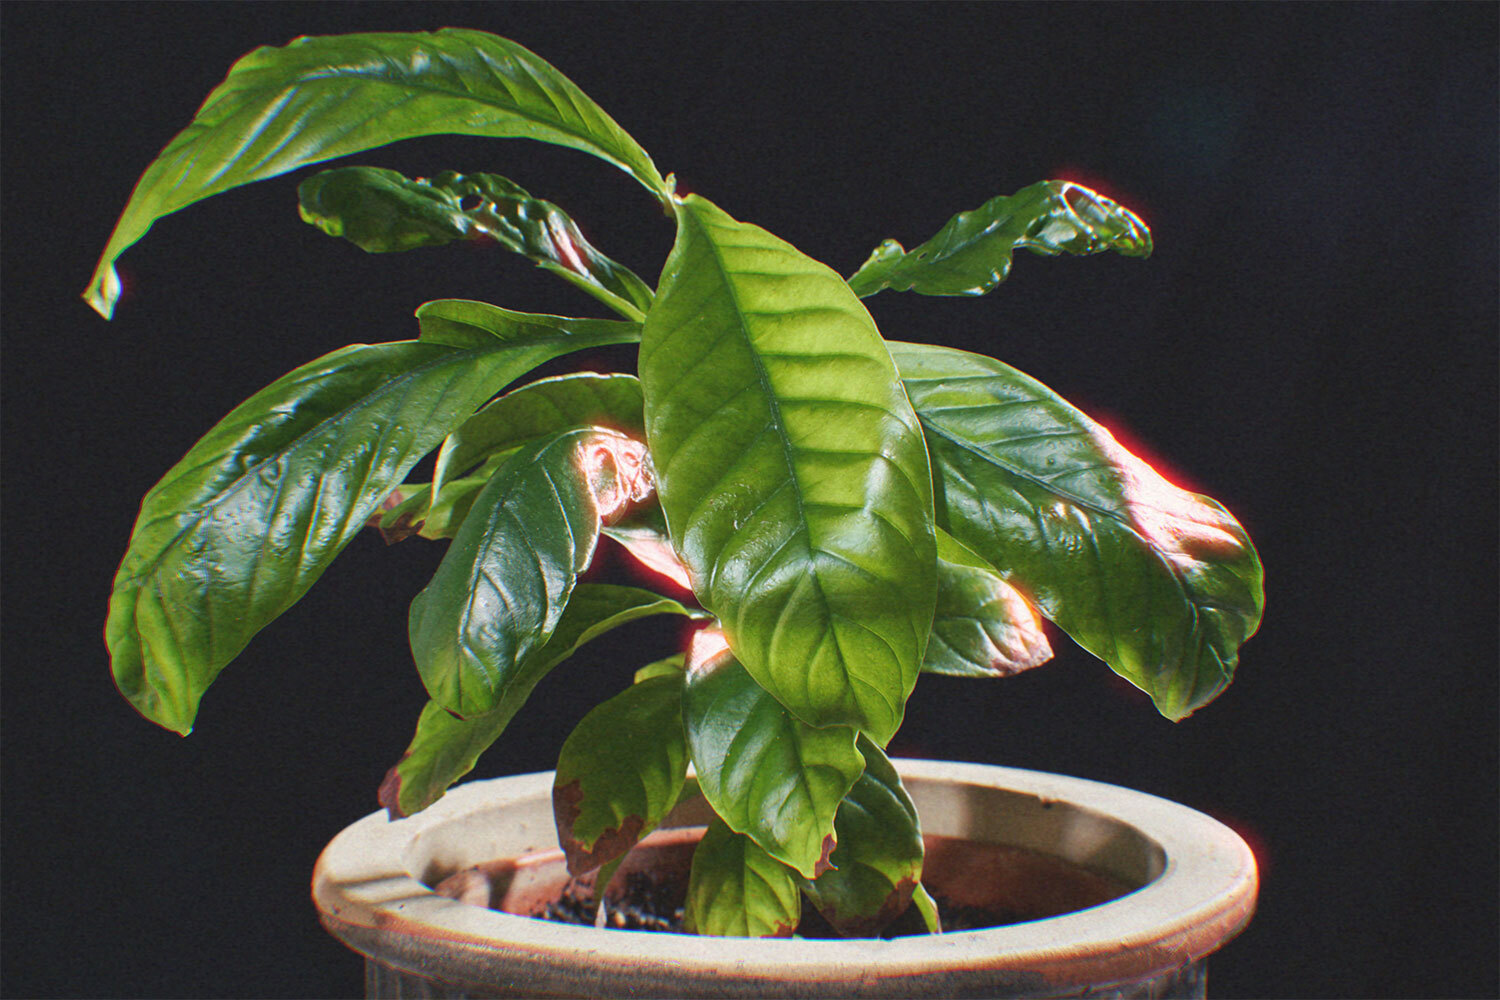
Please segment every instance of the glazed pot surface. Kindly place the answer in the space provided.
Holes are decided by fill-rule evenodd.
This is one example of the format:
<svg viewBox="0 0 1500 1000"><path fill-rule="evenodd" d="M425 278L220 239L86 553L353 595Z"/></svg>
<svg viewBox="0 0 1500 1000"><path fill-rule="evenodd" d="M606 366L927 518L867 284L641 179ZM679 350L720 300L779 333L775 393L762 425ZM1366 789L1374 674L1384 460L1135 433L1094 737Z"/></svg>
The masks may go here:
<svg viewBox="0 0 1500 1000"><path fill-rule="evenodd" d="M464 784L418 816L393 822L377 812L346 829L326 849L315 871L313 892L324 926L367 959L367 995L396 997L625 996L682 997L916 997L1203 996L1204 957L1240 931L1253 911L1257 883L1254 857L1238 835L1205 815L1152 796L1090 781L984 765L896 761L919 812L930 849L927 876L940 889L1002 885L1011 896L1055 907L1035 881L1018 877L1015 858L1031 858L1051 873L1070 867L1124 895L1090 906L1100 896L1074 896L1087 907L1058 916L984 929L883 940L730 939L588 928L519 916L442 897L430 888L449 875L481 864L503 873L494 901L525 914L561 884L548 773ZM699 799L673 812L653 841L681 841L709 817Z"/></svg>

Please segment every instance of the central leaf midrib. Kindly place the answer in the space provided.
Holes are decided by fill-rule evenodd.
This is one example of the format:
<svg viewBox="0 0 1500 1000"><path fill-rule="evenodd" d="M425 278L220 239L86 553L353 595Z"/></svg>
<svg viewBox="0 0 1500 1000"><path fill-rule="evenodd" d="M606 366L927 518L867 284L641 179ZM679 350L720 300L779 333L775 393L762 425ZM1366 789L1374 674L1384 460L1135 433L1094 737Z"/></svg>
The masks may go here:
<svg viewBox="0 0 1500 1000"><path fill-rule="evenodd" d="M688 215L698 227L702 238L708 246L734 310L736 322L747 346L747 354L767 402L773 426L780 444L797 509L800 532L805 535L809 549L814 548L811 526L807 519L803 487L797 474L793 457L794 451L779 404L763 364L757 353L751 332L745 320L737 287L731 279L732 272L727 265L716 241L709 235L707 223L695 213L684 208ZM815 565L809 575L813 580L825 610L830 611L828 598Z"/></svg>

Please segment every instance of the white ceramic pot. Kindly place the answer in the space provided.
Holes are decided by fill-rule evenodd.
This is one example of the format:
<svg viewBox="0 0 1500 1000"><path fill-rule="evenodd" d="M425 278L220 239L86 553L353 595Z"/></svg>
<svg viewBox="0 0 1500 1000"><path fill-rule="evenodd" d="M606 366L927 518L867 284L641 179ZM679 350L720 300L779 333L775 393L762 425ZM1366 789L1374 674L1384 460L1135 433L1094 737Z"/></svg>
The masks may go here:
<svg viewBox="0 0 1500 1000"><path fill-rule="evenodd" d="M377 812L348 827L329 844L314 869L313 896L326 929L367 958L367 995L373 997L1121 997L1204 996L1205 957L1245 927L1254 909L1258 878L1254 857L1240 836L1208 816L1154 796L1082 779L983 765L898 759L896 763L934 845L974 843L978 854L932 852L925 882L952 895L998 879L1023 895L1046 896L1045 886L1026 887L989 864L998 857L1038 852L1124 884L1125 895L1075 912L980 930L878 940L731 939L591 928L518 916L440 896L431 887L450 874L481 864L504 874L494 893L520 909L565 878L553 826L550 772L460 785L422 814L393 822ZM654 842L679 841L707 816L700 799L670 815Z"/></svg>

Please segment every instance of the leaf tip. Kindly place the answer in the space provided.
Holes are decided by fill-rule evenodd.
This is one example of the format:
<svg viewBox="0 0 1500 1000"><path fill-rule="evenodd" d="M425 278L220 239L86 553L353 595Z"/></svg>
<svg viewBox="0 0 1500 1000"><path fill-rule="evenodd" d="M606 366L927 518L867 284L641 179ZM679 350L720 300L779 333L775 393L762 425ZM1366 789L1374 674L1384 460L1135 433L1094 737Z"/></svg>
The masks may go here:
<svg viewBox="0 0 1500 1000"><path fill-rule="evenodd" d="M393 821L404 818L408 815L400 805L400 795L402 780L399 763L388 770L378 789L377 796L378 803L387 810L389 819ZM402 759L406 759L405 754Z"/></svg>
<svg viewBox="0 0 1500 1000"><path fill-rule="evenodd" d="M107 321L112 319L114 309L121 293L121 283L118 273L111 264L103 264L96 272L88 288L83 292L82 297L93 310Z"/></svg>

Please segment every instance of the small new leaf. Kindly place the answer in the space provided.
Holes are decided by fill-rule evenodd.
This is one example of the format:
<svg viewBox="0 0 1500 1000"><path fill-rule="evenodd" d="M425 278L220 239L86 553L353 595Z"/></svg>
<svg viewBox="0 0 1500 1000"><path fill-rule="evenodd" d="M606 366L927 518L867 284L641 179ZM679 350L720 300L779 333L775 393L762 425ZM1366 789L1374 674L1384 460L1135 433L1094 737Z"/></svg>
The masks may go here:
<svg viewBox="0 0 1500 1000"><path fill-rule="evenodd" d="M1112 249L1127 257L1147 257L1153 251L1150 231L1132 211L1080 184L1051 180L1032 185L1011 196L998 196L973 211L957 213L935 236L909 252L894 240L883 241L848 282L861 298L888 289L932 295L983 295L1007 278L1015 249L1023 248L1042 255L1084 255Z"/></svg>
<svg viewBox="0 0 1500 1000"><path fill-rule="evenodd" d="M762 850L754 841L731 830L721 819L715 819L695 850L685 906L685 929L690 933L717 936L763 937L790 937L800 920L800 899L795 873Z"/></svg>
<svg viewBox="0 0 1500 1000"><path fill-rule="evenodd" d="M688 758L682 722L683 673L674 670L639 682L590 711L567 738L561 750L555 774L553 804L558 835L570 873L576 877L620 857L657 826L676 801L684 783Z"/></svg>

